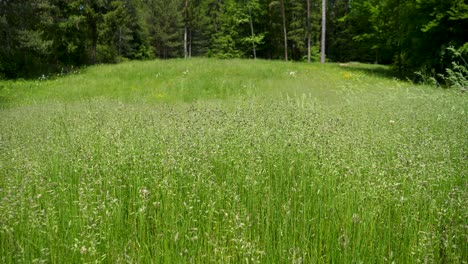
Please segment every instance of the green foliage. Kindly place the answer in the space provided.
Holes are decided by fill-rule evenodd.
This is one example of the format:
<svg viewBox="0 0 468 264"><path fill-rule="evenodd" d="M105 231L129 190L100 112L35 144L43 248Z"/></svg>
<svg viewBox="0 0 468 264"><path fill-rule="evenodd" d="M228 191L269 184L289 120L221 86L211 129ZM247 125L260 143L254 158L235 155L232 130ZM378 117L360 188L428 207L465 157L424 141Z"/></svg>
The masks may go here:
<svg viewBox="0 0 468 264"><path fill-rule="evenodd" d="M290 18L288 19L289 23L288 28L288 45L291 50L290 58L297 60L303 57L304 54L307 54L306 37L306 16L305 1L291 1L290 10Z"/></svg>
<svg viewBox="0 0 468 264"><path fill-rule="evenodd" d="M253 44L257 45L257 46L262 44L264 43L264 39L265 35L263 34L256 34L256 35L243 38L242 41L243 42L247 43L250 47Z"/></svg>
<svg viewBox="0 0 468 264"><path fill-rule="evenodd" d="M353 33L353 26L349 21L345 19L349 12L349 1L345 0L337 0L328 8L327 15L327 35L326 39L327 47L327 58L333 61L340 61L345 62L353 60L358 56L361 56L353 45L352 37ZM369 58L363 57L360 61L370 62ZM363 20L359 26L369 22L364 21ZM366 53L373 52L368 49L367 48ZM360 43L361 45L365 45L364 43Z"/></svg>
<svg viewBox="0 0 468 264"><path fill-rule="evenodd" d="M147 24L149 28L150 39L154 54L160 58L171 58L183 56L183 44L182 40L183 24L183 19L182 14L179 10L182 5L181 1L177 0L162 1L156 0L148 0L146 7L148 8L147 13Z"/></svg>
<svg viewBox="0 0 468 264"><path fill-rule="evenodd" d="M223 59L232 58L236 58L240 57L241 53L236 48L236 43L233 38L232 36L223 34L223 32L219 32L219 33L213 35L212 44L211 43L212 48L209 50L208 55L210 57L214 57Z"/></svg>
<svg viewBox="0 0 468 264"><path fill-rule="evenodd" d="M451 67L446 68L445 74L440 73L436 73L434 69L429 70L425 69L414 73L418 76L420 82L426 84L436 86L440 86L441 83L445 87L452 87L464 92L468 89L468 65L464 57L468 54L466 47L468 47L468 43L456 50L454 47L448 47L447 50L450 54L452 62Z"/></svg>
<svg viewBox="0 0 468 264"><path fill-rule="evenodd" d="M320 43L321 15L320 0L310 0L310 21L307 21L306 1L290 0L141 0L136 1L122 0L9 0L0 2L0 74L8 78L31 77L62 71L61 69L98 63L112 63L127 59L172 58L198 56L225 58L254 57L272 59L283 59L287 56L294 60L301 60L307 53L307 37L310 32L311 46ZM460 48L468 41L466 31L468 27L468 4L462 0L352 0L328 0L326 13L327 19L326 53L329 61L358 61L393 65L395 75L402 79L418 80L414 72L430 71L436 74L445 74L447 68L453 69L451 55L446 51L447 47Z"/></svg>
<svg viewBox="0 0 468 264"><path fill-rule="evenodd" d="M446 69L446 75L440 75L441 78L446 81L449 86L456 88L462 91L468 91L468 64L464 58L468 53L466 48L468 47L468 42L464 46L457 50L453 46L446 49L451 52L452 56L452 67Z"/></svg>
<svg viewBox="0 0 468 264"><path fill-rule="evenodd" d="M311 62L319 62L320 60L320 54L321 56L320 49L320 44L318 41L316 44L311 46ZM302 59L302 61L307 61L307 55L304 55Z"/></svg>
<svg viewBox="0 0 468 264"><path fill-rule="evenodd" d="M257 30L258 22L258 18L263 15L265 11L262 8L261 3L257 0L246 0L244 1L240 1L239 8L238 18L239 28L239 34L240 40L238 41L238 45L243 52L247 57L252 57L258 52L259 47L262 47L265 43L265 33L263 32L258 33ZM254 53L254 47L255 49L255 54Z"/></svg>
<svg viewBox="0 0 468 264"><path fill-rule="evenodd" d="M216 17L212 20L214 31L211 39L210 48L208 55L220 58L239 58L242 54L239 48L239 42L242 42L239 38L238 26L244 21L240 7L235 1L232 0L219 3L218 10L212 10Z"/></svg>
<svg viewBox="0 0 468 264"><path fill-rule="evenodd" d="M396 73L401 77L413 78L412 73L421 69L433 69L437 73L444 73L445 69L451 67L450 57L445 55L445 49L449 46L461 47L466 41L466 35L463 28L468 25L465 16L466 3L457 0L437 1L431 0L409 1L390 0L384 1L365 1L357 0L351 2L350 12L341 21L350 23L347 31L356 43L354 54L358 60L376 61L386 63L392 63ZM372 50L375 55L369 54Z"/></svg>
<svg viewBox="0 0 468 264"><path fill-rule="evenodd" d="M6 77L20 77L22 72L30 74L36 74L43 68L48 68L42 65L42 61L47 61L51 58L51 53L49 49L53 42L47 38L47 31L51 24L51 17L48 15L51 8L46 0L30 1L19 0L17 1L2 1L0 4L0 57L2 68L2 75L6 75Z"/></svg>
<svg viewBox="0 0 468 264"><path fill-rule="evenodd" d="M93 1L73 0L67 1L51 0L21 1L2 1L0 9L0 57L3 74L10 78L15 77L30 77L44 74L73 66L99 62L115 62L119 56L135 58L138 52L141 58L148 58L151 53L139 51L147 50L149 43L141 22L137 19L140 7L136 2L120 0L112 1Z"/></svg>

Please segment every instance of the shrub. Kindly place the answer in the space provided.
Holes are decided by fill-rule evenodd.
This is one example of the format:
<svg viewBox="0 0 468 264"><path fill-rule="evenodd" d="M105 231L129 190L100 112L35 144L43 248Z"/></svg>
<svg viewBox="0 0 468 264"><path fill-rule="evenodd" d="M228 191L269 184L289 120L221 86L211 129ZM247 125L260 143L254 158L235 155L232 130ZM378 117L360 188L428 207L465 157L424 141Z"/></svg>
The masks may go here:
<svg viewBox="0 0 468 264"><path fill-rule="evenodd" d="M460 89L460 90L465 91L468 89L468 65L464 58L464 53L468 52L468 43L462 47L458 50L453 47L448 47L447 50L451 53L452 59L452 68L447 68L445 75L439 73L439 77L445 81L448 86Z"/></svg>

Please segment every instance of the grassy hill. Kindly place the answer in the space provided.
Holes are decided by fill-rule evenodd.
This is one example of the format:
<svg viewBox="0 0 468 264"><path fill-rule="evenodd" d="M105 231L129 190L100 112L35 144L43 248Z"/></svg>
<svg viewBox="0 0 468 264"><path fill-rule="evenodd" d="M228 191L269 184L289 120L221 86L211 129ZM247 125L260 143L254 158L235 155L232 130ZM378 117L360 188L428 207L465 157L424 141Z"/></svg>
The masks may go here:
<svg viewBox="0 0 468 264"><path fill-rule="evenodd" d="M153 61L94 66L63 77L0 82L0 263L36 262L71 263L77 262L198 263L370 263L443 262L460 263L467 260L468 195L467 191L468 103L465 93L414 85L391 78L383 66L357 64L327 65L266 61L193 59L185 60Z"/></svg>

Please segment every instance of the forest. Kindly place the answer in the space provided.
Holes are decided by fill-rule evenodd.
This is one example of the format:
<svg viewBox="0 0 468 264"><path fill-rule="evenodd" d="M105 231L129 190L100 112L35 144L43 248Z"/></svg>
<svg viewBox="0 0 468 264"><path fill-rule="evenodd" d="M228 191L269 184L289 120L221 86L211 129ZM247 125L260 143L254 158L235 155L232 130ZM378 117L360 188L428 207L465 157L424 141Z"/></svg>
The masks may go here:
<svg viewBox="0 0 468 264"><path fill-rule="evenodd" d="M0 78L24 78L53 73L65 73L79 66L101 63L115 63L127 60L134 60L200 57L233 58L253 58L301 61L316 61L320 59L322 16L322 4L326 5L326 33L325 50L327 61L338 62L354 61L392 65L396 77L415 79L441 75L466 60L468 52L468 3L464 0L342 0L304 0L0 0Z"/></svg>

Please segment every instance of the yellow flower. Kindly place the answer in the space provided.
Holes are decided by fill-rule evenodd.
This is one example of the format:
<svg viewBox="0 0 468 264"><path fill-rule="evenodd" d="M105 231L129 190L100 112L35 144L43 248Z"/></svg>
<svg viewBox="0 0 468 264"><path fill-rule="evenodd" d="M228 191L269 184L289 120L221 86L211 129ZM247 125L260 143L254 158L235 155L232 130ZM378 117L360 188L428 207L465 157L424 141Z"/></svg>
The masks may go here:
<svg viewBox="0 0 468 264"><path fill-rule="evenodd" d="M158 99L165 97L165 94L163 93L154 93L153 96Z"/></svg>
<svg viewBox="0 0 468 264"><path fill-rule="evenodd" d="M347 79L351 79L352 75L350 72L346 72L342 74L343 78Z"/></svg>

